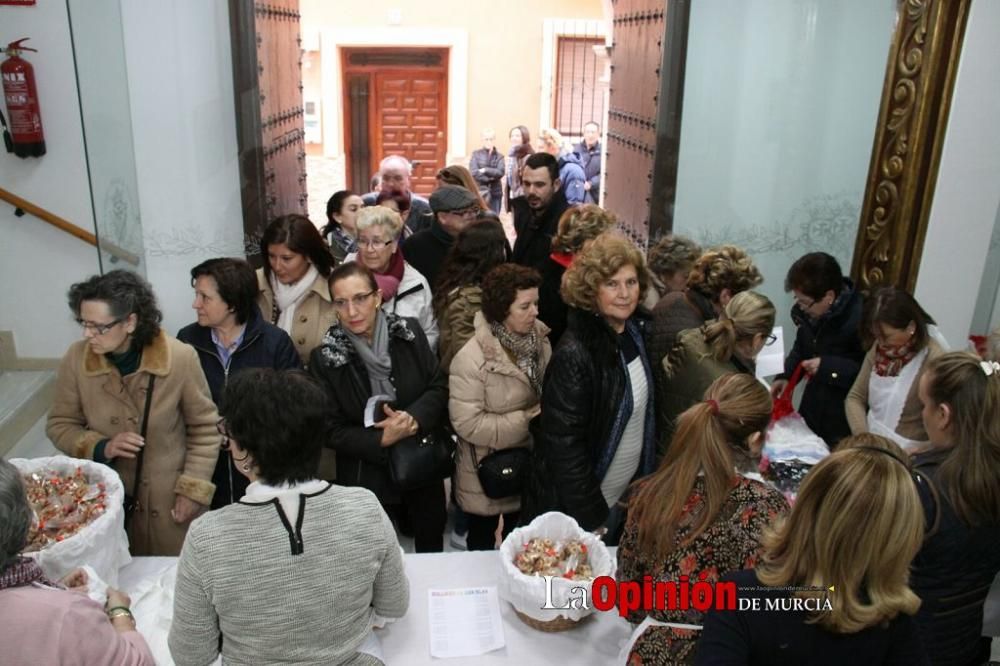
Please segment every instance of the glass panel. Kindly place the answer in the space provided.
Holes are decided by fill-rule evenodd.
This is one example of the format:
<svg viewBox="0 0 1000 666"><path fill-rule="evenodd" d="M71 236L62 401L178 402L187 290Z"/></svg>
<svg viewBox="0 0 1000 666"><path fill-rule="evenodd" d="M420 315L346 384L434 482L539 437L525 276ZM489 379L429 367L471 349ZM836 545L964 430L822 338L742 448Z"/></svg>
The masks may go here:
<svg viewBox="0 0 1000 666"><path fill-rule="evenodd" d="M702 0L691 5L674 229L708 246L729 242L746 248L766 278L761 289L778 307L778 322L791 334L791 296L784 293L784 277L793 260L810 251L830 252L849 271L867 176L887 58L895 18L896 0L843 0L835 3L818 0Z"/></svg>
<svg viewBox="0 0 1000 666"><path fill-rule="evenodd" d="M120 7L120 0L67 0L91 194L97 233L101 243L100 253L102 273L121 267L145 273L143 237L139 209L138 192Z"/></svg>

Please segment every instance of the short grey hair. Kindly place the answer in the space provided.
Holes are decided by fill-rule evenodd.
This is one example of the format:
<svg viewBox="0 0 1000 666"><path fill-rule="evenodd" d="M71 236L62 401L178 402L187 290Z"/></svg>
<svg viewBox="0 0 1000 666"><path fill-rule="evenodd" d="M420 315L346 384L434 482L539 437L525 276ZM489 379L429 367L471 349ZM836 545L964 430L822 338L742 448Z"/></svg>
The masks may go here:
<svg viewBox="0 0 1000 666"><path fill-rule="evenodd" d="M6 570L19 556L27 544L27 538L33 515L27 499L25 486L20 471L12 464L5 460L0 460L0 573Z"/></svg>
<svg viewBox="0 0 1000 666"><path fill-rule="evenodd" d="M379 175L383 174L387 168L391 168L395 163L402 167L403 167L407 175L412 175L412 166L409 160L401 155L392 154L382 159L379 165Z"/></svg>
<svg viewBox="0 0 1000 666"><path fill-rule="evenodd" d="M402 230L403 224L401 216L396 212L389 208L379 205L367 206L359 210L356 220L356 228L358 232L362 231L375 226L380 226L384 228L389 232L392 239L397 240Z"/></svg>

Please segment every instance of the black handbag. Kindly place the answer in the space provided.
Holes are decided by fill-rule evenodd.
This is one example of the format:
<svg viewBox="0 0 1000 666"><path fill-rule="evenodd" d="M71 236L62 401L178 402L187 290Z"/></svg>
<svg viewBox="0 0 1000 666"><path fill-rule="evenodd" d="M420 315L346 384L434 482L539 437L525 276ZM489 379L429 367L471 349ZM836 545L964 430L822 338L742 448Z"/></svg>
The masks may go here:
<svg viewBox="0 0 1000 666"><path fill-rule="evenodd" d="M424 435L411 436L401 440L389 448L388 455L390 476L394 483L404 490L409 490L427 486L451 476L454 466L455 441L445 429L439 429Z"/></svg>
<svg viewBox="0 0 1000 666"><path fill-rule="evenodd" d="M481 485L486 496L491 499L500 499L521 494L530 462L530 450L525 447L519 447L495 451L477 461L475 446L469 443L472 452L473 462Z"/></svg>
<svg viewBox="0 0 1000 666"><path fill-rule="evenodd" d="M125 524L126 531L128 531L134 514L139 504L137 495L141 478L145 448L145 443L137 455L134 481L131 493L125 492L123 503ZM140 434L144 441L147 435L149 415L155 379L155 375L150 374L146 395L143 415L140 430Z"/></svg>

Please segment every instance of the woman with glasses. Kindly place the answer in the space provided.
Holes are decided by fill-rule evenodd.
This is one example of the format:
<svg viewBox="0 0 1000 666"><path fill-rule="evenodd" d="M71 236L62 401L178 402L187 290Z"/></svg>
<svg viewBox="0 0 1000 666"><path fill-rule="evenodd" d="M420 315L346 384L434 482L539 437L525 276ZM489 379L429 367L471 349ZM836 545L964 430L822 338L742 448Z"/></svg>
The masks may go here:
<svg viewBox="0 0 1000 666"><path fill-rule="evenodd" d="M681 331L673 348L664 360L662 366L666 376L660 413L664 429L661 439L664 447L668 446L676 427L675 422L681 413L702 400L706 390L719 376L736 372L755 376L755 359L762 349L776 340L772 334L776 313L775 307L767 297L753 291L744 291L735 295L724 308L718 320L710 322L699 328Z"/></svg>
<svg viewBox="0 0 1000 666"><path fill-rule="evenodd" d="M843 438L850 434L844 407L845 399L858 374L864 354L859 332L863 306L861 294L856 291L851 280L843 275L836 259L823 251L804 255L791 266L785 279L785 290L793 293L794 299L791 316L797 328L795 341L785 361L785 372L777 377L771 387L772 397L777 398L786 387L788 379L800 362L808 377L798 410L811 430L822 438L831 449Z"/></svg>
<svg viewBox="0 0 1000 666"><path fill-rule="evenodd" d="M373 272L382 295L382 303L385 310L401 317L413 317L418 321L432 349L436 349L438 337L438 326L434 316L431 289L425 277L405 260L399 245L400 234L404 225L399 215L390 209L380 206L362 208L357 217L358 240L358 254L347 256L347 261L358 261Z"/></svg>
<svg viewBox="0 0 1000 666"><path fill-rule="evenodd" d="M330 249L312 222L305 216L292 214L276 218L265 230L260 243L260 251L264 261L263 268L257 270L258 290L257 303L265 319L290 335L303 366L307 363L311 352L319 343L324 333L334 322L335 316L325 281L335 263Z"/></svg>
<svg viewBox="0 0 1000 666"><path fill-rule="evenodd" d="M337 267L330 275L330 289L339 322L328 331L321 345L313 353L309 370L320 379L331 399L330 416L331 431L327 445L338 451L337 480L340 485L360 486L371 490L399 523L401 532L413 534L416 552L440 552L443 548L443 535L446 519L444 486L442 478L417 488L404 490L395 483L389 473L388 449L405 439L438 434L447 424L448 381L417 320L398 316L381 306L383 297L375 274L363 264L350 262Z"/></svg>
<svg viewBox="0 0 1000 666"><path fill-rule="evenodd" d="M919 379L927 363L946 352L947 346L930 317L911 294L895 287L884 287L875 292L866 304L861 333L874 339L846 399L845 407L848 423L853 434L868 432L888 437L911 454L929 447L928 435L921 417L921 404L918 394Z"/></svg>
<svg viewBox="0 0 1000 666"><path fill-rule="evenodd" d="M253 268L245 261L231 258L217 258L202 262L191 270L191 281L195 294L192 306L197 314L197 321L183 328L178 334L178 339L192 346L196 350L211 391L213 401L220 408L226 384L237 374L252 368L292 369L301 367L300 359L289 336L281 329L263 320L255 303L257 283ZM216 509L241 499L247 487L246 478L235 469L229 455L221 452L212 479L216 489L210 509ZM321 478L334 478L331 469Z"/></svg>
<svg viewBox="0 0 1000 666"><path fill-rule="evenodd" d="M190 521L210 505L215 489L211 479L218 457L219 439L215 426L218 417L196 351L189 346L167 335L160 326L162 316L151 288L141 276L118 269L71 286L68 296L70 308L83 330L84 339L72 344L60 364L53 403L48 415L47 436L65 454L107 464L117 469L126 492L138 501L127 530L132 555L178 555ZM137 484L136 471L141 458L141 476Z"/></svg>
<svg viewBox="0 0 1000 666"><path fill-rule="evenodd" d="M374 496L363 489L342 487L316 478L317 464L326 439L327 398L314 379L301 372L254 369L237 376L227 387L223 409L229 452L238 470L251 482L241 501L205 515L192 525L177 566L173 615L167 644L177 665L214 663L221 652L223 664L349 664L353 666L383 664L372 628L374 617L399 618L407 611L409 588L393 527Z"/></svg>

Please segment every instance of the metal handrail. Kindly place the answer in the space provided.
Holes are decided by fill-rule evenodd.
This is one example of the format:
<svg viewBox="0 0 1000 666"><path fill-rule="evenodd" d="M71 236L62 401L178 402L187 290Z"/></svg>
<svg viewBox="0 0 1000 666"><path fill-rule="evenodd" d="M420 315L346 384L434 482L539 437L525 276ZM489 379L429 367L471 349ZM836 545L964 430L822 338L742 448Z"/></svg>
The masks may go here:
<svg viewBox="0 0 1000 666"><path fill-rule="evenodd" d="M98 239L95 235L44 209L0 187L0 199L16 207L15 214L19 216L28 213L53 226L93 246L98 247L113 256L135 266L139 265L140 259L137 255L122 248L104 239Z"/></svg>

